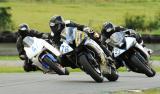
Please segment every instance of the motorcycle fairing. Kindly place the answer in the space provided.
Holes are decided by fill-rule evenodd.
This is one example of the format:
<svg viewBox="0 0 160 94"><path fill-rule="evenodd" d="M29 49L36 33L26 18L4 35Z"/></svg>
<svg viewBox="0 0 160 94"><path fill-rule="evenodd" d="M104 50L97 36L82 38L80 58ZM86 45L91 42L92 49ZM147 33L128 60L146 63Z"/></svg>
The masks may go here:
<svg viewBox="0 0 160 94"><path fill-rule="evenodd" d="M113 53L114 57L117 57L124 53L124 52L136 44L136 39L132 37L125 37L126 45L126 47L125 48L121 48L115 47L113 49Z"/></svg>

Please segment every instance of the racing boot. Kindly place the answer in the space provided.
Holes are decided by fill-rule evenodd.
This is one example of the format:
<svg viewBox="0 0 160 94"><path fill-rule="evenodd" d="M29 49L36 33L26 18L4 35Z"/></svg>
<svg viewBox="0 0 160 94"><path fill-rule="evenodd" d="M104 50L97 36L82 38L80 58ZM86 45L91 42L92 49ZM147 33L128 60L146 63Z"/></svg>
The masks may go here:
<svg viewBox="0 0 160 94"><path fill-rule="evenodd" d="M23 68L25 72L35 71L40 70L36 65L29 64L25 63L27 64L24 64Z"/></svg>

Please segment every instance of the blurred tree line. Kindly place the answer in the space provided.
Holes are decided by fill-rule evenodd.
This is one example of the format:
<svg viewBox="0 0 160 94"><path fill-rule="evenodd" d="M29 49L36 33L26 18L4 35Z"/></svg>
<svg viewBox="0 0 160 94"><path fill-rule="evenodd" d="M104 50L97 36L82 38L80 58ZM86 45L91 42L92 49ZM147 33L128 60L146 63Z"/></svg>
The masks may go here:
<svg viewBox="0 0 160 94"><path fill-rule="evenodd" d="M7 31L13 31L14 29L14 25L12 19L11 21L11 16L12 16L10 12L9 14L9 10L11 10L11 8L9 7L0 7L0 32Z"/></svg>
<svg viewBox="0 0 160 94"><path fill-rule="evenodd" d="M124 26L128 28L142 31L152 31L160 29L160 13L156 13L158 14L156 15L152 18L147 19L145 15L131 15L127 13L125 17L124 18Z"/></svg>
<svg viewBox="0 0 160 94"><path fill-rule="evenodd" d="M6 42L10 43L11 42L15 42L16 40L16 33L11 32L14 30L14 25L12 19L11 21L11 16L12 16L10 12L8 12L12 9L9 7L0 7L0 43L5 42L6 44Z"/></svg>

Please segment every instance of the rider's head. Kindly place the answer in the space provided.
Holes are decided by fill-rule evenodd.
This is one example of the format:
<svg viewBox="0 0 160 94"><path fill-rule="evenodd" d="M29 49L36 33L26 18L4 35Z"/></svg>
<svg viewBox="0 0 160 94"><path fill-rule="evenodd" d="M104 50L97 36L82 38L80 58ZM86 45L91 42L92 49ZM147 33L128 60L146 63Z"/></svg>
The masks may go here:
<svg viewBox="0 0 160 94"><path fill-rule="evenodd" d="M104 32L110 33L108 32L112 32L115 28L114 24L113 24L110 22L105 22L103 25L102 29L106 31Z"/></svg>
<svg viewBox="0 0 160 94"><path fill-rule="evenodd" d="M63 21L63 18L60 16L56 16L58 15L54 16L50 19L50 20L49 24L51 29L53 33L57 32L61 32L65 27L65 25Z"/></svg>
<svg viewBox="0 0 160 94"><path fill-rule="evenodd" d="M20 24L18 29L18 33L23 37L25 37L29 32L29 26L27 24L23 23L24 24Z"/></svg>

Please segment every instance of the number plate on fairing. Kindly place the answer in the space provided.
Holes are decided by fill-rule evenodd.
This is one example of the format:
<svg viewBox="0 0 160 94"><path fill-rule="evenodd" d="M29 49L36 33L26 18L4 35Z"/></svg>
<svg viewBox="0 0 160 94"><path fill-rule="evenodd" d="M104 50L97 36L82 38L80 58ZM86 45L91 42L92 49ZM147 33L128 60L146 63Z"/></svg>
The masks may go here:
<svg viewBox="0 0 160 94"><path fill-rule="evenodd" d="M116 48L118 47L114 47L113 54L114 52L114 57L118 57L120 55L127 50Z"/></svg>
<svg viewBox="0 0 160 94"><path fill-rule="evenodd" d="M65 53L71 52L73 50L67 43L63 42L60 47L60 52L64 54Z"/></svg>

